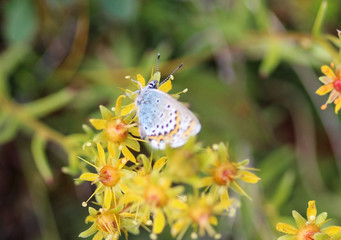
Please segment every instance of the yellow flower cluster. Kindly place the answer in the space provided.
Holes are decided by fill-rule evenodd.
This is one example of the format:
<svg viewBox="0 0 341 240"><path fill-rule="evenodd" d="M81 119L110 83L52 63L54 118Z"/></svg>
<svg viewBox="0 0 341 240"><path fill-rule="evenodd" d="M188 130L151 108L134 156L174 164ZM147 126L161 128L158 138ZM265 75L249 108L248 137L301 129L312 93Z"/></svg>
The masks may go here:
<svg viewBox="0 0 341 240"><path fill-rule="evenodd" d="M126 236L129 233L138 234L141 227L151 232L151 238L155 239L164 229L167 223L170 227L172 236L181 239L188 229L192 227L192 238L206 234L219 239L220 234L215 231L214 227L218 222L217 216L235 211L233 201L229 196L229 190L231 189L249 198L240 185L241 181L248 183L256 183L261 179L251 172L256 169L246 167L249 161L235 162L229 159L227 145L222 143L204 148L192 138L182 147L175 149L168 148L164 151L152 152L150 157L140 153L139 132L135 110L134 100L138 93L126 89L126 94L119 97L113 110L100 106L102 119L90 119L90 123L100 132L92 140L85 144L92 153L90 159L81 159L96 171L85 170L77 180L87 181L96 186L96 190L82 206L87 207L89 199L94 199L93 203L97 208L89 207L89 215L86 219L86 223L92 223L91 227L78 235L83 238L94 235L93 240L108 239L117 239L123 232ZM171 82L173 76L158 89L167 92L172 88ZM137 81L143 88L146 84L145 80L141 75L137 75ZM122 107L122 98L131 97L132 103ZM151 80L160 80L160 72L152 74Z"/></svg>

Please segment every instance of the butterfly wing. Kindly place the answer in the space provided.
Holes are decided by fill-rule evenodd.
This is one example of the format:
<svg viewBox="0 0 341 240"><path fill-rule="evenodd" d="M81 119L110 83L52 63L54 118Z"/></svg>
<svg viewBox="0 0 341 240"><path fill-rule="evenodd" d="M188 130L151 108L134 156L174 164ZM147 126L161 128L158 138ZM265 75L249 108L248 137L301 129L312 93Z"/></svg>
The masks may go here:
<svg viewBox="0 0 341 240"><path fill-rule="evenodd" d="M174 148L181 146L186 143L189 137L195 135L200 131L201 127L200 123L193 113L181 103L169 95L157 89L149 89L142 92L140 98L141 100L138 106L138 114L141 136L149 141L153 148L164 149L168 145Z"/></svg>

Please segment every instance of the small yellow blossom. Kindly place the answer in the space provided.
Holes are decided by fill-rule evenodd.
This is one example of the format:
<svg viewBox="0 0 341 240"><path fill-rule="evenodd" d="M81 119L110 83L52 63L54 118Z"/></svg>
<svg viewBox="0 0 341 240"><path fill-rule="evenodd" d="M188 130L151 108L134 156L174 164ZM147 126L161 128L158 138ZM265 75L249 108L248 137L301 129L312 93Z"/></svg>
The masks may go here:
<svg viewBox="0 0 341 240"><path fill-rule="evenodd" d="M104 200L103 207L107 209L111 206L112 201L116 204L116 197L122 195L122 191L123 192L127 191L127 187L124 183L124 180L135 175L133 171L127 169L123 169L127 160L124 158L119 159L120 152L112 145L109 146L109 156L106 158L104 150L102 146L97 142L97 158L94 164L86 161L86 162L97 169L97 173L93 173L89 172L83 173L79 178L79 180L86 181L90 181L94 184L98 184L96 189L89 199L96 194L100 193L104 191ZM83 202L83 206L87 206L87 202Z"/></svg>
<svg viewBox="0 0 341 240"><path fill-rule="evenodd" d="M202 186L206 186L210 191L212 193L217 194L221 197L221 202L225 203L227 209L231 204L229 197L228 190L230 188L239 193L249 198L251 198L248 195L237 182L239 180L249 183L255 184L261 179L249 170L255 170L257 169L246 167L250 160L246 160L239 162L234 162L230 161L228 153L228 148L225 144L221 143L218 145L214 145L212 154L216 155L211 162L210 165L206 171L207 177L202 178Z"/></svg>
<svg viewBox="0 0 341 240"><path fill-rule="evenodd" d="M341 94L340 96L341 90L341 69L338 65L336 68L334 63L331 63L331 67L324 65L321 67L321 71L323 72L325 76L320 77L319 79L324 85L319 88L316 92L319 95L324 95L328 93L330 93L328 99L325 104L321 106L321 109L324 110L326 109L328 104L334 102L335 106L335 113L337 114L341 108Z"/></svg>
<svg viewBox="0 0 341 240"><path fill-rule="evenodd" d="M321 228L322 225L329 220L327 220L327 213L323 212L317 216L316 204L315 206L315 201L309 201L307 211L307 220L298 213L295 209L292 213L294 219L297 227L295 227L285 223L278 223L276 226L277 231L287 234L277 239L280 240L332 240L341 239L341 226L330 226L325 228Z"/></svg>
<svg viewBox="0 0 341 240"><path fill-rule="evenodd" d="M190 137L186 144L177 149L169 148L166 149L166 154L168 161L168 163L165 169L165 174L175 182L180 182L185 183L196 186L199 184L200 178L200 172L207 167L208 162L210 162L211 155L206 152L199 143L196 143L195 137ZM178 170L181 169L181 171Z"/></svg>
<svg viewBox="0 0 341 240"><path fill-rule="evenodd" d="M127 231L134 233L138 233L138 227L133 223L134 219L132 218L133 214L126 211L124 206L119 206L119 207L107 209L101 208L97 210L89 206L89 215L84 222L89 223L93 224L86 230L80 233L78 237L86 238L94 234L93 240L98 240L107 239L114 240L118 239L122 231L127 235Z"/></svg>
<svg viewBox="0 0 341 240"><path fill-rule="evenodd" d="M171 226L171 233L173 237L177 237L177 239L181 239L186 232L190 225L193 229L191 236L194 239L198 238L198 235L203 236L206 232L210 236L216 239L220 238L220 234L217 234L213 226L218 225L218 220L216 215L220 215L224 212L225 206L221 203L218 202L217 198L211 195L197 194L193 196L189 196L186 204L181 205L180 211L178 211L176 216L176 220Z"/></svg>
<svg viewBox="0 0 341 240"><path fill-rule="evenodd" d="M98 130L102 130L102 132L95 137L94 141L102 143L109 146L112 145L119 148L122 151L123 155L131 161L136 163L136 159L129 149L139 152L140 150L140 146L137 140L140 140L132 136L139 136L139 131L136 123L134 123L134 115L130 114L126 116L122 114L121 107L121 100L126 96L122 95L116 100L115 114L103 106L100 106L102 117L101 119L89 119L90 123Z"/></svg>
<svg viewBox="0 0 341 240"><path fill-rule="evenodd" d="M121 197L121 203L127 204L131 204L131 209L136 210L136 218L140 219L140 224L152 225L152 233L154 237L158 234L162 232L166 224L166 220L171 221L173 212L172 206L177 205L175 206L181 205L181 202L177 196L183 192L183 187L179 186L173 187L171 180L167 178L160 172L165 163L165 157L159 159L155 162L153 167L151 167L152 161L142 154L137 158L143 161L143 167L138 170L138 175L132 179L129 185L129 191ZM153 215L153 221L149 218Z"/></svg>

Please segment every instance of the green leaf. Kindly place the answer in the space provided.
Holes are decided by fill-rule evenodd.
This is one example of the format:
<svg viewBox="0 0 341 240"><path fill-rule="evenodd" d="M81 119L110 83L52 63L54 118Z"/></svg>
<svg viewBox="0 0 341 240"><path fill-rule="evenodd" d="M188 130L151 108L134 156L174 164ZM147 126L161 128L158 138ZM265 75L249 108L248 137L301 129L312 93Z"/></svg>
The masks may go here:
<svg viewBox="0 0 341 240"><path fill-rule="evenodd" d="M270 39L269 46L267 49L267 51L263 59L259 70L261 75L263 76L267 76L272 73L279 64L282 58L281 52L281 48L282 49L279 41L275 39L271 40Z"/></svg>
<svg viewBox="0 0 341 240"><path fill-rule="evenodd" d="M9 141L16 135L19 125L17 120L8 115L3 112L0 112L0 144L3 144Z"/></svg>
<svg viewBox="0 0 341 240"><path fill-rule="evenodd" d="M24 105L25 110L31 115L36 117L39 118L47 115L54 111L58 110L66 105L71 102L75 95L73 92L68 89L64 89L57 92Z"/></svg>
<svg viewBox="0 0 341 240"><path fill-rule="evenodd" d="M327 1L323 0L321 3L321 4L316 17L312 30L312 35L316 37L320 35L322 25L324 20L327 7Z"/></svg>
<svg viewBox="0 0 341 240"><path fill-rule="evenodd" d="M8 1L4 9L4 35L7 42L12 43L23 42L27 42L32 40L37 29L37 15L32 5L32 1L12 0L13 1Z"/></svg>
<svg viewBox="0 0 341 240"><path fill-rule="evenodd" d="M277 205L275 206L280 206L287 201L287 200L291 195L292 194L295 180L295 175L293 171L289 170L288 170L281 179L280 183L279 184L276 189L276 191L272 199L273 204Z"/></svg>
<svg viewBox="0 0 341 240"><path fill-rule="evenodd" d="M41 175L46 183L50 183L53 181L53 177L51 169L47 159L46 153L45 152L46 142L44 138L37 134L33 136L31 148L34 160L38 170Z"/></svg>

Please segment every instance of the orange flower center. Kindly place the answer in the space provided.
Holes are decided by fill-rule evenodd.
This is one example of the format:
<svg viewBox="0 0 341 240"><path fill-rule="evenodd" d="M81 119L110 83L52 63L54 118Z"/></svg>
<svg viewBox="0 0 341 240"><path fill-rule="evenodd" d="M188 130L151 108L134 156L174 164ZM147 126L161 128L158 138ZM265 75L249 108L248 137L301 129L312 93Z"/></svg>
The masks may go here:
<svg viewBox="0 0 341 240"><path fill-rule="evenodd" d="M114 186L119 182L120 178L118 169L114 167L110 166L105 166L100 170L99 175L99 179L103 184L104 185L110 187Z"/></svg>
<svg viewBox="0 0 341 240"><path fill-rule="evenodd" d="M341 92L341 80L340 79L336 79L333 83L334 89L339 92Z"/></svg>
<svg viewBox="0 0 341 240"><path fill-rule="evenodd" d="M215 182L219 185L227 185L235 179L237 174L237 169L232 163L228 162L219 166L214 170L213 174L213 178Z"/></svg>
<svg viewBox="0 0 341 240"><path fill-rule="evenodd" d="M119 215L118 217L115 213L109 212L105 212L97 216L96 221L97 225L97 229L101 231L109 233L113 233L117 231L119 223Z"/></svg>
<svg viewBox="0 0 341 240"><path fill-rule="evenodd" d="M122 142L126 139L128 135L128 131L127 124L120 118L115 119L115 118L108 122L106 127L104 131L109 140L113 142Z"/></svg>
<svg viewBox="0 0 341 240"><path fill-rule="evenodd" d="M299 228L299 233L297 235L297 240L313 240L314 234L320 232L320 229L315 225L308 225L304 227L300 229Z"/></svg>
<svg viewBox="0 0 341 240"><path fill-rule="evenodd" d="M145 199L148 204L152 206L161 207L165 206L167 202L167 196L165 192L161 187L157 186L150 186L146 189L145 194Z"/></svg>
<svg viewBox="0 0 341 240"><path fill-rule="evenodd" d="M192 207L189 214L192 220L202 227L207 226L209 223L209 219L211 215L211 211L209 207L201 204L200 205Z"/></svg>

